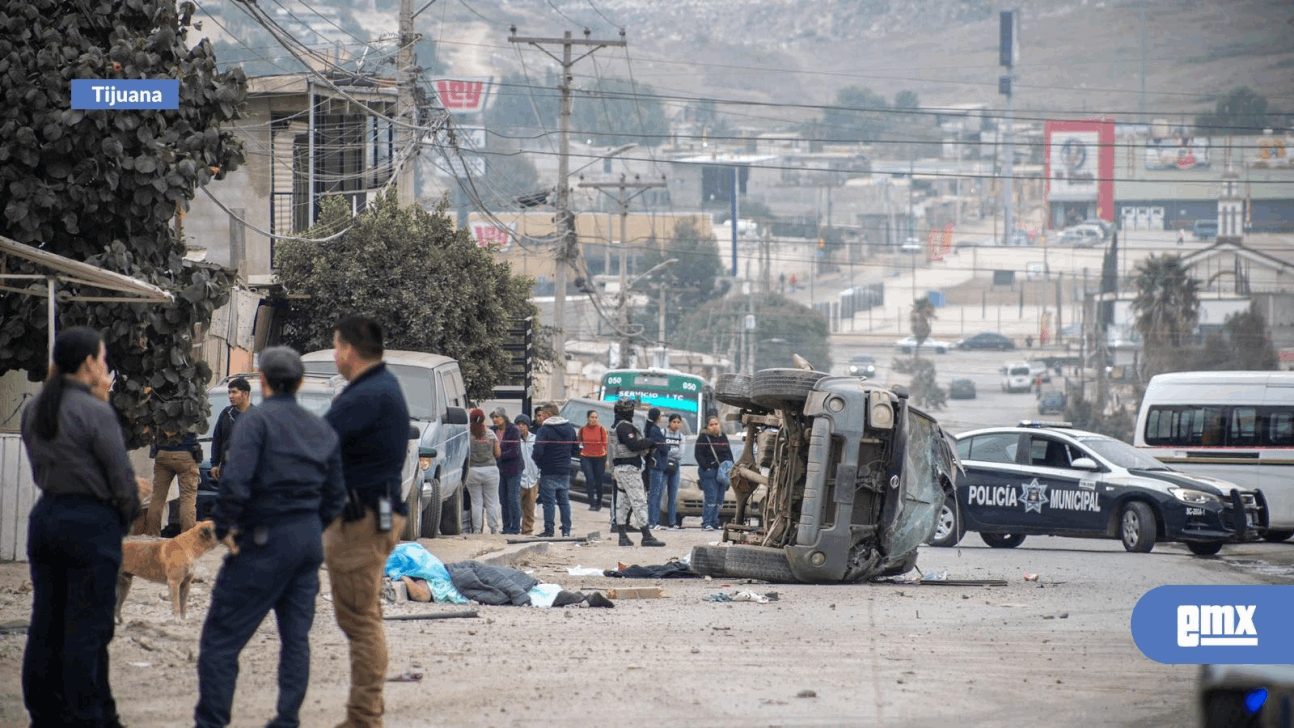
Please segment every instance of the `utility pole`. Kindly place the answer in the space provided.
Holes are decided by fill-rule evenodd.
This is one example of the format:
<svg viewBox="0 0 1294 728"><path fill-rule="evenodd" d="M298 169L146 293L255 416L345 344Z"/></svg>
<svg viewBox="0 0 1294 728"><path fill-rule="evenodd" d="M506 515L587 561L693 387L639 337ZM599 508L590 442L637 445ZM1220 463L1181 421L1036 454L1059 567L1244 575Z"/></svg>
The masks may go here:
<svg viewBox="0 0 1294 728"><path fill-rule="evenodd" d="M1006 97L1003 126L1004 157L1002 166L1003 172L1003 200L1004 244L1012 245L1014 232L1012 209L1014 200L1013 179L1013 163L1014 159L1013 140L1013 70L1018 61L1019 53L1019 20L1020 10L1000 11L1000 65L1006 68L1006 75L999 78L999 92Z"/></svg>
<svg viewBox="0 0 1294 728"><path fill-rule="evenodd" d="M397 116L403 123L397 130L397 150L408 151L421 141L418 137L422 133L414 129L419 123L416 96L417 62L414 48L417 38L413 24L413 0L400 0L399 19L399 39L397 79L398 86L397 105ZM397 194L400 205L410 205L416 200L415 179L416 165L410 158L403 166L398 168Z"/></svg>
<svg viewBox="0 0 1294 728"><path fill-rule="evenodd" d="M581 182L578 187L596 189L606 194L611 194L606 190L613 189L619 191L616 197L620 210L620 247L619 266L620 286L618 304L618 323L620 338L620 364L622 368L628 366L628 356L631 343L628 334L628 284L626 271L627 221L630 201L643 193L648 189L665 187L666 183L663 178L659 181L643 182L637 177L630 183L622 173L618 182ZM637 190L632 195L628 194L630 189ZM663 326L661 333L663 339Z"/></svg>
<svg viewBox="0 0 1294 728"><path fill-rule="evenodd" d="M569 208L569 123L572 105L572 69L575 63L587 57L600 48L627 46L622 28L619 40L590 39L590 29L584 28L584 39L574 39L570 31L566 31L562 38L520 37L516 35L516 25L511 25L509 41L513 43L526 43L542 51L561 65L562 71L558 88L561 94L559 125L559 164L555 206L556 210L557 247L553 314L554 318L553 349L558 362L558 375L553 381L552 398L558 400L566 399L565 322L565 306L567 270L579 256L578 240L575 233L574 217ZM563 54L559 57L545 49L543 45L561 45ZM573 49L577 46L588 49L582 55L573 58Z"/></svg>

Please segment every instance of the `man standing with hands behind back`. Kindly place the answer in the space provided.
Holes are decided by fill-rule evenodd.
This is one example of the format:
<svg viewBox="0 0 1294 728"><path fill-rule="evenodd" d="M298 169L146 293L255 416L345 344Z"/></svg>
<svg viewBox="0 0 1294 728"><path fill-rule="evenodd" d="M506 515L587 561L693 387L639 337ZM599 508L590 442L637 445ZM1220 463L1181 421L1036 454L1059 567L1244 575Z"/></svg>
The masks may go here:
<svg viewBox="0 0 1294 728"><path fill-rule="evenodd" d="M386 559L397 543L404 526L407 507L400 497L401 477L410 426L409 410L397 379L383 362L383 335L380 325L371 318L352 314L333 326L334 357L340 374L350 383L334 401L325 418L339 435L347 496L342 518L332 524L324 533L324 548L337 623L350 640L351 683L346 720L337 728L381 728L384 710L383 695L387 659L381 603L381 580Z"/></svg>

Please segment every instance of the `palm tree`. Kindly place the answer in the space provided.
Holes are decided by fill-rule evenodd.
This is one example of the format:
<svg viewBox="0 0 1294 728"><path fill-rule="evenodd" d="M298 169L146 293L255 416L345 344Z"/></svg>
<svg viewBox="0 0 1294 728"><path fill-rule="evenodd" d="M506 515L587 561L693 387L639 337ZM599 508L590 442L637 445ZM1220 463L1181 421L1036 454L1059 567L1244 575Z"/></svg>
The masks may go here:
<svg viewBox="0 0 1294 728"><path fill-rule="evenodd" d="M910 314L910 327L916 342L914 349L914 359L919 357L919 346L930 337L931 329L931 321L937 318L935 307L927 296L915 300Z"/></svg>
<svg viewBox="0 0 1294 728"><path fill-rule="evenodd" d="M1180 255L1152 255L1136 266L1136 296L1131 305L1136 327L1142 337L1144 354L1143 375L1148 379L1155 374L1168 371L1172 361L1185 361L1179 350L1191 342L1199 316L1199 281L1191 277L1184 266Z"/></svg>

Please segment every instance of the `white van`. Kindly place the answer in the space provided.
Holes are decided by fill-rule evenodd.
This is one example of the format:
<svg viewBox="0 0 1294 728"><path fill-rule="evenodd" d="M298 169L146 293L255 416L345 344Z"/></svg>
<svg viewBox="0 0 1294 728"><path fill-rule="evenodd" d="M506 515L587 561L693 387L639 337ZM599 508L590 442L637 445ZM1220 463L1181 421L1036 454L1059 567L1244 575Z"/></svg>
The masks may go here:
<svg viewBox="0 0 1294 728"><path fill-rule="evenodd" d="M1032 387L1034 379L1033 370L1028 362L1018 361L1008 363L1002 367L1002 378L1001 387L1003 391L1008 393L1029 391Z"/></svg>
<svg viewBox="0 0 1294 728"><path fill-rule="evenodd" d="M1134 435L1134 446L1147 450L1160 461L1184 472L1206 475L1229 481L1244 489L1261 489L1269 510L1268 540L1279 541L1294 535L1294 373L1240 371L1166 373L1152 378L1142 401Z"/></svg>
<svg viewBox="0 0 1294 728"><path fill-rule="evenodd" d="M467 410L470 406L458 362L448 357L419 352L386 350L383 357L387 367L396 377L405 396L413 426L421 432L420 450L436 454L421 458L413 472L406 468L405 497L409 510L405 539L434 538L439 534L456 535L461 534L464 497L464 479L469 448ZM308 353L301 357L307 373L337 374L332 349ZM421 482L421 488L412 488L413 482Z"/></svg>

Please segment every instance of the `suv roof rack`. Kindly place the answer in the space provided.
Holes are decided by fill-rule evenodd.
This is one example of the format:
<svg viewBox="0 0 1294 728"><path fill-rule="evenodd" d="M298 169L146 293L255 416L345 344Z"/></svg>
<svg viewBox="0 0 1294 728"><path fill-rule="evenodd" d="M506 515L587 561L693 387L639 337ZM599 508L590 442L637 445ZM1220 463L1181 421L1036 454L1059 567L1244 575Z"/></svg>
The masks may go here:
<svg viewBox="0 0 1294 728"><path fill-rule="evenodd" d="M1070 422L1058 421L1046 421L1022 420L1018 422L1017 427L1026 428L1033 428L1072 429L1074 425Z"/></svg>

